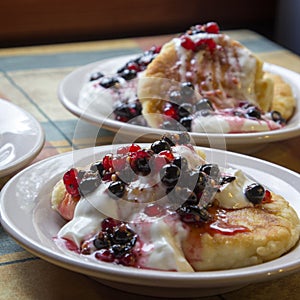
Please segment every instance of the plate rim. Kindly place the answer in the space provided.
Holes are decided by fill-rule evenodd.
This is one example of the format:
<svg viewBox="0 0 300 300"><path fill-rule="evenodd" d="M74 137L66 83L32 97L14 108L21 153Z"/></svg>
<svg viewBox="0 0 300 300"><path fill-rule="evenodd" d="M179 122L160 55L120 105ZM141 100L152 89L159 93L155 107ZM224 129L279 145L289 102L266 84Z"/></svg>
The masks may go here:
<svg viewBox="0 0 300 300"><path fill-rule="evenodd" d="M31 171L49 161L58 159L62 159L66 156L73 155L73 151L53 156L38 162L28 167L17 174L6 183L0 195L0 219L3 227L14 239L30 252L54 264L64 268L101 279L112 280L117 282L141 285L153 286L151 279L155 276L159 281L159 286L164 287L172 287L176 282L176 286L184 288L191 287L196 288L233 286L232 279L238 280L236 284L252 283L265 281L269 279L273 279L291 274L300 269L300 261L292 261L284 266L283 271L281 265L277 266L270 262L273 266L265 270L268 263L264 263L258 266L253 266L229 270L211 271L204 271L192 273L146 270L133 268L110 264L100 265L74 258L69 255L55 252L45 246L37 244L34 240L24 238L21 231L15 228L15 224L11 224L11 221L5 211L5 203L6 195L12 187L15 182L26 172ZM237 153L204 147L200 147L206 150L222 153L226 152L233 158L241 158L244 164L246 160L269 166L267 167L278 169L300 179L300 175L293 171L270 162L241 154ZM100 149L103 154L106 149L111 149L109 145L75 150L78 153L89 156L91 149ZM252 272L258 268L260 272ZM139 143L143 146L149 144ZM297 191L300 193L300 187ZM156 281L155 285L158 286Z"/></svg>
<svg viewBox="0 0 300 300"><path fill-rule="evenodd" d="M124 134L145 133L149 135L149 139L153 140L154 136L161 135L164 130L148 127L146 127L129 124L103 117L99 117L85 112L77 104L78 99L75 100L69 99L68 94L65 90L67 83L73 80L74 77L79 76L82 81L87 74L87 72L104 63L109 63L117 59L125 60L138 56L137 55L124 55L108 58L87 64L77 68L65 76L60 82L58 86L57 94L60 101L64 107L77 117L86 121L94 125L100 125L104 128L116 133L121 127ZM237 133L233 134L225 133L200 133L190 132L191 135L199 145L206 142L211 138L217 141L223 141L225 137L227 145L233 145L260 144L284 140L292 138L300 135L300 98L296 99L297 105L293 118L296 118L296 123L291 127L288 126L278 130L267 131L263 132L243 133ZM286 68L270 63L264 62L263 66L266 71L271 70L272 73L279 74L283 72L286 74L283 78L298 76L300 83L300 74ZM300 85L298 88L300 93Z"/></svg>
<svg viewBox="0 0 300 300"><path fill-rule="evenodd" d="M4 168L0 168L0 178L12 174L17 171L26 166L37 157L37 156L41 151L45 143L45 134L44 130L41 125L34 116L25 110L21 107L10 101L2 98L0 98L0 106L2 102L4 102L21 112L29 119L33 122L34 126L37 128L38 132L36 140L34 146L31 150L31 151L27 153L15 160L4 166Z"/></svg>

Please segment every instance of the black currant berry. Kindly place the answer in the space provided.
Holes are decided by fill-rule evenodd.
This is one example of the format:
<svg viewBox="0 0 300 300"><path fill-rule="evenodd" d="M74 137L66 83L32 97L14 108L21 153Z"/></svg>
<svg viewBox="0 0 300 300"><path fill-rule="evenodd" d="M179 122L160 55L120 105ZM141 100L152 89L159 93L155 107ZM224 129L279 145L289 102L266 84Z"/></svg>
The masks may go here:
<svg viewBox="0 0 300 300"><path fill-rule="evenodd" d="M125 191L125 184L121 181L116 181L114 182L113 182L109 185L108 190L114 195L119 198L120 198L124 195Z"/></svg>
<svg viewBox="0 0 300 300"><path fill-rule="evenodd" d="M168 165L164 165L160 171L161 179L162 182L167 186L175 186L177 182L180 175L180 168L174 164L166 164Z"/></svg>
<svg viewBox="0 0 300 300"><path fill-rule="evenodd" d="M260 204L262 201L265 195L265 190L263 186L257 183L253 183L253 184L248 185L245 190L245 195L248 200L254 204Z"/></svg>
<svg viewBox="0 0 300 300"><path fill-rule="evenodd" d="M161 152L162 151L166 150L170 150L171 148L169 144L166 140L159 140L152 143L151 148L152 151L157 154Z"/></svg>

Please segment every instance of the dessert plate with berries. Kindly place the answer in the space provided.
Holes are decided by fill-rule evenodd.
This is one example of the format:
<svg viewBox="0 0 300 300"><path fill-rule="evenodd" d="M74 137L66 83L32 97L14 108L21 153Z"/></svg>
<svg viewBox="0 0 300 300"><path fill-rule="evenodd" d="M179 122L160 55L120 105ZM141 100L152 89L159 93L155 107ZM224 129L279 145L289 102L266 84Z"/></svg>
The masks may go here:
<svg viewBox="0 0 300 300"><path fill-rule="evenodd" d="M151 144L137 144L105 146L83 149L58 155L39 162L25 169L10 180L2 190L0 201L1 224L25 249L54 264L92 277L105 284L119 289L140 294L163 297L194 297L220 294L253 283L282 277L300 269L299 223L300 203L299 174L271 163L236 153L192 146L186 135L165 135Z"/></svg>
<svg viewBox="0 0 300 300"><path fill-rule="evenodd" d="M196 25L180 36L173 39L161 47L154 47L137 56L123 56L97 62L82 67L69 74L60 84L58 92L59 98L67 109L80 118L115 132L120 131L122 135L135 137L141 141L152 141L166 130L181 131L188 130L198 145L246 152L251 153L270 142L292 138L300 134L300 118L299 109L300 99L299 74L275 65L264 63L245 47L225 34L220 33L217 24L209 23L201 26Z"/></svg>
<svg viewBox="0 0 300 300"><path fill-rule="evenodd" d="M0 178L15 172L28 164L39 154L44 144L44 132L41 126L36 119L27 112L10 102L0 99L0 111L6 113L1 115L0 136Z"/></svg>

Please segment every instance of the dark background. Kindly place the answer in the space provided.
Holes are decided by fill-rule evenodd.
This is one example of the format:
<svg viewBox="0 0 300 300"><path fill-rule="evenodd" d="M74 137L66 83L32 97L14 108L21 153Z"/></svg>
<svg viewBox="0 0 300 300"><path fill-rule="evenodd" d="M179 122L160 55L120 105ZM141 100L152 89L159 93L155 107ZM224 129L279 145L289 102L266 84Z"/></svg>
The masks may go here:
<svg viewBox="0 0 300 300"><path fill-rule="evenodd" d="M248 29L253 30L275 41L282 43L278 38L278 26L283 27L285 21L277 21L282 19L280 12L284 10L286 3L293 2L298 0L203 0L99 0L7 0L0 2L0 47L24 46L29 45L106 39L121 38L136 36L164 34L182 32L192 25L199 24L209 21L216 21L220 26L222 30L233 29ZM284 40L285 34L282 34Z"/></svg>

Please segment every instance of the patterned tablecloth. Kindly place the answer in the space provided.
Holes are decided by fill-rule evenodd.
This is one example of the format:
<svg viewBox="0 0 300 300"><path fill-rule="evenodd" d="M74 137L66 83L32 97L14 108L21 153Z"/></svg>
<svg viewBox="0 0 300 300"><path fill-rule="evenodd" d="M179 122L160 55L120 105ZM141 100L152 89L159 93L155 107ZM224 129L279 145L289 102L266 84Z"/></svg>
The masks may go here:
<svg viewBox="0 0 300 300"><path fill-rule="evenodd" d="M80 66L103 59L129 54L135 54L149 48L153 45L159 45L168 40L167 36L116 40L20 48L0 49L0 98L6 99L18 105L29 112L41 123L46 135L46 141L43 149L34 162L38 161L55 154L86 147L89 143L89 130L93 125L86 123L86 135L73 141L74 130L78 119L66 110L59 101L57 95L57 88L60 81L69 73ZM32 255L23 249L10 237L6 234L0 224L0 299L129 299L152 299L148 297L131 295L105 286L85 276L60 268ZM207 298L208 299L274 299L298 299L300 292L300 272L287 277L265 283L253 284L236 291L225 294ZM240 41L265 61L279 65L300 73L300 58L261 36L246 30L228 32L232 37ZM299 152L300 138L295 138L287 141L270 144L252 156L268 160L289 168L300 173L300 157ZM101 130L99 142L103 144L109 144L112 140L113 134L106 130ZM4 185L10 176L0 179L0 187Z"/></svg>

